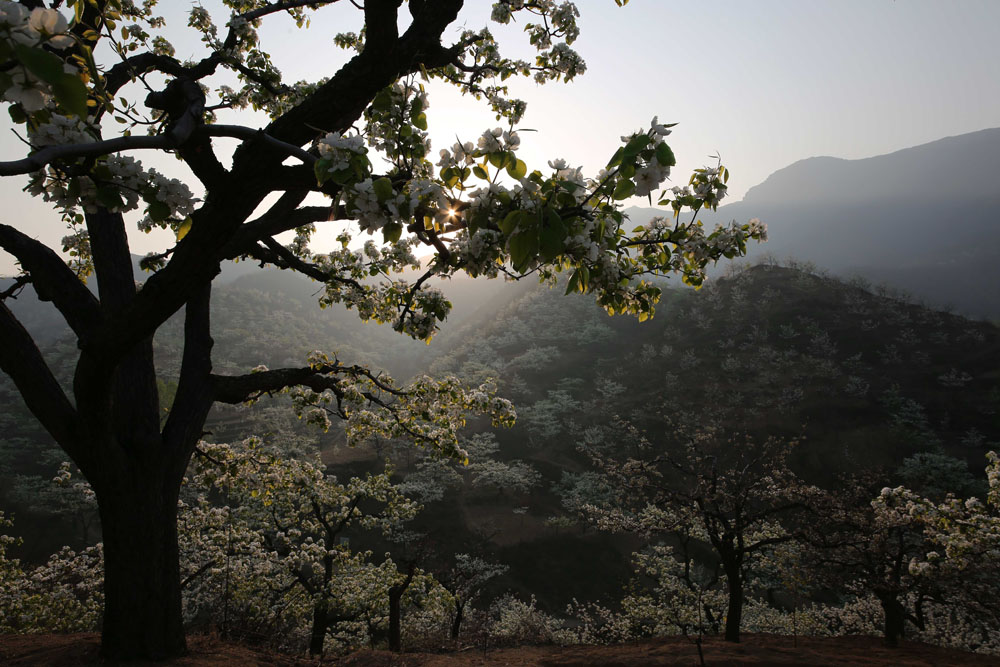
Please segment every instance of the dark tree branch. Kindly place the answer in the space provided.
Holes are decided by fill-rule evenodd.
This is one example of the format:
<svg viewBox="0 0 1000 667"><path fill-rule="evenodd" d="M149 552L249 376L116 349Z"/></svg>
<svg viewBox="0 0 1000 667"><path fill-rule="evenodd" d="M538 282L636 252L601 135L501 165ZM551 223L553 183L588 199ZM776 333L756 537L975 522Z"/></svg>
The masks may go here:
<svg viewBox="0 0 1000 667"><path fill-rule="evenodd" d="M12 285L7 289L0 293L0 301L4 301L9 298L16 299L25 285L31 283L31 277L23 274L16 277Z"/></svg>
<svg viewBox="0 0 1000 667"><path fill-rule="evenodd" d="M28 274L40 300L52 302L78 337L86 337L99 323L101 318L99 302L75 274L53 250L8 225L0 224L0 246L16 258Z"/></svg>
<svg viewBox="0 0 1000 667"><path fill-rule="evenodd" d="M172 57L148 52L131 56L111 67L105 75L103 81L105 90L109 96L113 96L124 86L135 78L153 71L158 71L173 77L185 77L193 80L197 80L213 73L220 59L206 59L194 67L187 67Z"/></svg>
<svg viewBox="0 0 1000 667"><path fill-rule="evenodd" d="M223 250L224 259L240 255L239 247L244 245L249 249L259 241L284 231L315 222L324 211L329 217L329 209L325 207L311 207L304 209L298 208L309 192L300 187L284 192L279 198L260 218L240 226L234 233L233 237ZM289 220L296 220L300 217L305 218L306 222L289 226ZM300 214L298 210L309 210L309 214Z"/></svg>
<svg viewBox="0 0 1000 667"><path fill-rule="evenodd" d="M403 0L367 0L364 5L365 23L365 34L366 42L363 51L378 51L382 57L388 56L398 40L398 10Z"/></svg>
<svg viewBox="0 0 1000 667"><path fill-rule="evenodd" d="M415 15L413 21L405 33L390 44L387 50L368 48L350 61L331 79L306 100L282 115L268 126L267 133L281 141L300 146L315 138L318 129L344 131L353 124L378 92L404 75L420 70L421 66L432 69L446 65L458 54L441 46L440 38L447 26L455 20L463 4L462 0L440 0L423 4L419 10L410 10ZM388 14L396 15L397 0L365 3L366 19L381 20ZM395 20L390 27L384 23L369 24L366 20L366 33L376 30L375 42L369 41L369 46L383 40L395 30ZM252 167L254 159L237 155L233 162Z"/></svg>
<svg viewBox="0 0 1000 667"><path fill-rule="evenodd" d="M119 364L107 364L105 370L113 375L114 399L113 426L120 442L137 447L153 447L158 442L159 430L158 401L153 360L152 335L135 341L118 352ZM95 212L86 214L86 220L102 309L107 319L117 316L129 306L136 297L136 289L130 252L122 213L111 213L102 208ZM104 374L97 381L104 383ZM82 391L90 393L85 386Z"/></svg>
<svg viewBox="0 0 1000 667"><path fill-rule="evenodd" d="M394 326L397 331L402 331L406 317L411 314L413 301L417 292L421 289L424 283L437 273L432 269L427 271L413 284L408 292L404 305Z"/></svg>
<svg viewBox="0 0 1000 667"><path fill-rule="evenodd" d="M270 189L270 178L288 155L294 155L311 164L316 158L298 147L315 138L318 128L345 129L358 118L378 91L396 81L400 75L419 70L421 66L437 67L445 64L452 55L440 46L440 34L455 18L463 3L459 0L443 0L425 5L389 57L376 53L363 53L353 59L306 101L286 113L252 139L241 134L252 130L241 128L239 136L250 139L236 150L229 182L242 186L209 194L203 207L193 215L194 223L167 266L149 279L129 312L108 325L102 333L102 354L112 355L114 351L146 336L181 306L197 287L211 280L218 272L218 257L236 231ZM218 134L220 126L206 126L195 130Z"/></svg>
<svg viewBox="0 0 1000 667"><path fill-rule="evenodd" d="M189 457L201 435L201 430L213 400L211 384L209 380L212 368L211 354L214 343L210 333L210 310L211 284L201 288L186 304L184 332L184 348L177 391L162 433L165 448L180 452L187 448L191 451L180 457L183 461L182 473Z"/></svg>
<svg viewBox="0 0 1000 667"><path fill-rule="evenodd" d="M197 178L211 191L222 187L227 176L227 172L213 151L210 138L204 135L192 136L197 128L204 127L205 103L205 95L199 84L195 80L184 77L178 77L169 82L163 91L151 92L146 99L146 104L151 108L164 111L170 120L166 132L178 141L180 154Z"/></svg>
<svg viewBox="0 0 1000 667"><path fill-rule="evenodd" d="M5 304L0 301L0 369L12 379L28 407L46 430L73 459L79 466L83 461L84 453L80 447L76 430L77 413L51 372L31 337Z"/></svg>
<svg viewBox="0 0 1000 667"><path fill-rule="evenodd" d="M329 390L339 397L343 395L338 385L337 375L360 377L366 378L380 391L397 396L406 393L388 385L368 369L361 366L347 366L336 363L315 367L291 368L271 370L239 376L211 376L214 389L214 400L222 403L237 404L270 393L297 386L307 387L317 392ZM365 395L369 400L384 405L377 397Z"/></svg>
<svg viewBox="0 0 1000 667"><path fill-rule="evenodd" d="M112 316L118 313L134 299L136 291L132 263L122 213L111 213L101 207L97 212L85 214L86 222L97 281L101 307L106 314Z"/></svg>
<svg viewBox="0 0 1000 667"><path fill-rule="evenodd" d="M185 135L186 127L178 127L175 132L154 136L125 136L83 144L68 144L47 146L20 160L0 162L0 176L6 176L30 173L38 170L55 161L85 158L95 158L118 152L136 150L173 150L179 148L188 138L209 137L229 137L263 142L280 153L298 158L311 165L317 158L298 146L285 143L270 136L262 131L243 126L227 125L204 125L192 129Z"/></svg>
<svg viewBox="0 0 1000 667"><path fill-rule="evenodd" d="M297 208L293 211L283 214L269 212L260 217L241 226L232 239L222 250L222 259L232 259L247 254L251 254L259 241L302 226L329 220L333 211L330 207L318 206ZM332 217L340 218L344 211L342 205L337 215Z"/></svg>
<svg viewBox="0 0 1000 667"><path fill-rule="evenodd" d="M185 578L180 585L181 590L183 590L191 583L210 569L212 565L214 565L216 561L212 559L206 562L194 572Z"/></svg>
<svg viewBox="0 0 1000 667"><path fill-rule="evenodd" d="M269 253L262 252L264 248L258 248L254 256L259 259L268 257L267 261L282 269L292 269L318 281L325 282L332 279L329 272L316 265L303 260L273 238L268 238L263 240L264 245ZM347 281L353 284L360 287L355 281Z"/></svg>

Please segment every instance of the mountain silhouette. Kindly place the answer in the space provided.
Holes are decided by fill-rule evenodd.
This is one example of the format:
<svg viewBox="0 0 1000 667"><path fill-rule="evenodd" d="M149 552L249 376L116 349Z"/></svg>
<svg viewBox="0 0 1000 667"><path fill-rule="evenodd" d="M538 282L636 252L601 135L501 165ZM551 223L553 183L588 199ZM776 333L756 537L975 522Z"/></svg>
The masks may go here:
<svg viewBox="0 0 1000 667"><path fill-rule="evenodd" d="M877 157L853 160L825 157L806 158L780 170L748 191L744 199L700 216L708 224L758 217L769 225L769 243L751 248L750 257L769 254L779 258L794 257L842 275L856 274L899 288L937 307L950 305L971 316L1000 316L1000 189L995 182L1000 171L1000 127L944 139ZM661 212L644 208L631 208L628 212L633 221L642 222Z"/></svg>

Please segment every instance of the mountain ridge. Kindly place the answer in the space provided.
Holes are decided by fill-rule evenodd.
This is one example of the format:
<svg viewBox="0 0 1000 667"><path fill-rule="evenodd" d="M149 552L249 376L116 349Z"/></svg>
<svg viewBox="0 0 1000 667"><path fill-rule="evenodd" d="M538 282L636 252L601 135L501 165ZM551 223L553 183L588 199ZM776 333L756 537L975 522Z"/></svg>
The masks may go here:
<svg viewBox="0 0 1000 667"><path fill-rule="evenodd" d="M1000 188L988 187L989 176L1000 172L1000 127L946 138L878 156L850 160L825 156L806 158L777 171L747 192L746 198L700 215L707 225L757 217L768 225L769 243L750 247L748 255L752 259L766 255L808 261L843 276L857 274L908 292L936 307L954 307L968 316L1000 316L1000 214ZM632 220L641 224L664 210L634 207L626 210Z"/></svg>

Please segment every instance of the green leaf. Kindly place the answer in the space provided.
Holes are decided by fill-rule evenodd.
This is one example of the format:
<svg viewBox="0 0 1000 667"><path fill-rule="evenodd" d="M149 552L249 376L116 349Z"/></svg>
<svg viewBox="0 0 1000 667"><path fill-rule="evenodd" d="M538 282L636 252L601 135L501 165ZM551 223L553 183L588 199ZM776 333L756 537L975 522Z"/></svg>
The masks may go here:
<svg viewBox="0 0 1000 667"><path fill-rule="evenodd" d="M167 204L158 200L148 204L147 213L154 222L161 222L165 220L170 216L171 210Z"/></svg>
<svg viewBox="0 0 1000 667"><path fill-rule="evenodd" d="M15 49L18 60L24 64L31 73L50 84L61 78L65 73L63 69L63 61L53 54L42 49L29 47L21 44L16 44Z"/></svg>
<svg viewBox="0 0 1000 667"><path fill-rule="evenodd" d="M527 173L527 165L521 160L514 158L507 167L508 174L513 178L519 180L525 177Z"/></svg>
<svg viewBox="0 0 1000 667"><path fill-rule="evenodd" d="M511 236L511 235L517 227L523 212L518 209L507 214L499 224L499 225L505 236Z"/></svg>
<svg viewBox="0 0 1000 667"><path fill-rule="evenodd" d="M459 181L459 174L451 167L443 169L440 175L446 186L450 188L455 186Z"/></svg>
<svg viewBox="0 0 1000 667"><path fill-rule="evenodd" d="M124 203L116 187L112 186L105 186L97 189L96 194L96 199L101 206L109 210L115 210L124 208Z"/></svg>
<svg viewBox="0 0 1000 667"><path fill-rule="evenodd" d="M575 197L567 192L561 191L556 194L557 203L564 208L571 208L575 207L577 203Z"/></svg>
<svg viewBox="0 0 1000 667"><path fill-rule="evenodd" d="M534 230L522 230L510 238L509 245L511 259L514 269L520 272L526 269L531 260L538 254L539 241L537 232Z"/></svg>
<svg viewBox="0 0 1000 667"><path fill-rule="evenodd" d="M557 215L541 232L539 236L541 256L547 261L550 262L565 251L565 241L567 234L567 229Z"/></svg>
<svg viewBox="0 0 1000 667"><path fill-rule="evenodd" d="M618 149L609 162L605 168L609 170L617 166L621 163L624 152L624 146Z"/></svg>
<svg viewBox="0 0 1000 667"><path fill-rule="evenodd" d="M391 181L386 177L381 177L373 182L373 190L380 203L384 203L395 195Z"/></svg>
<svg viewBox="0 0 1000 667"><path fill-rule="evenodd" d="M392 107L392 99L390 89L383 89L374 98L371 106L373 110L383 112L389 111Z"/></svg>
<svg viewBox="0 0 1000 667"><path fill-rule="evenodd" d="M580 271L578 268L572 275L568 283L565 293L563 293L567 295L578 290L579 286L580 276Z"/></svg>
<svg viewBox="0 0 1000 667"><path fill-rule="evenodd" d="M12 120L16 124L24 124L28 118L24 112L20 105L10 105L8 108L8 112ZM0 84L0 88L6 89L7 86Z"/></svg>
<svg viewBox="0 0 1000 667"><path fill-rule="evenodd" d="M424 110L423 100L418 96L415 96L411 103L411 115L416 115L420 113Z"/></svg>
<svg viewBox="0 0 1000 667"><path fill-rule="evenodd" d="M489 180L489 175L485 168L479 165L475 165L472 169L473 174L474 174L479 178L483 180Z"/></svg>
<svg viewBox="0 0 1000 667"><path fill-rule="evenodd" d="M428 127L426 114L420 112L416 117L412 119L415 126L421 130L426 131Z"/></svg>
<svg viewBox="0 0 1000 667"><path fill-rule="evenodd" d="M650 140L649 136L645 134L639 134L631 138L624 148L623 157L634 157L646 147Z"/></svg>
<svg viewBox="0 0 1000 667"><path fill-rule="evenodd" d="M489 161L494 167L498 169L502 169L507 163L508 155L504 152L500 152L496 153L490 153L488 156Z"/></svg>
<svg viewBox="0 0 1000 667"><path fill-rule="evenodd" d="M403 226L398 223L391 223L386 225L382 229L384 242L389 243L394 243L400 240L403 229Z"/></svg>
<svg viewBox="0 0 1000 667"><path fill-rule="evenodd" d="M671 167L676 165L676 159L671 149L665 142L661 142L656 149L656 158L660 165L664 166Z"/></svg>
<svg viewBox="0 0 1000 667"><path fill-rule="evenodd" d="M189 216L179 225L176 232L177 240L180 241L188 234L193 224L193 219Z"/></svg>
<svg viewBox="0 0 1000 667"><path fill-rule="evenodd" d="M332 164L331 160L327 158L320 158L313 164L314 172L318 185L321 185L330 178L329 168Z"/></svg>
<svg viewBox="0 0 1000 667"><path fill-rule="evenodd" d="M622 179L617 184L613 193L613 198L616 200L623 200L633 195L635 191L635 184L633 181L626 179Z"/></svg>

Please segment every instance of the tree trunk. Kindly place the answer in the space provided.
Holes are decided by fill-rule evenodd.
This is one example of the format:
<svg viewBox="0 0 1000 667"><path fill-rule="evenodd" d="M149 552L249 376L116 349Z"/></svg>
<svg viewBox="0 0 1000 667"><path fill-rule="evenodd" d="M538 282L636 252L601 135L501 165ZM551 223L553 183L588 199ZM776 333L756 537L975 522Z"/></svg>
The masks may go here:
<svg viewBox="0 0 1000 667"><path fill-rule="evenodd" d="M309 649L309 654L314 657L321 656L323 651L326 633L329 623L327 608L325 602L315 604L313 612L313 618L310 636Z"/></svg>
<svg viewBox="0 0 1000 667"><path fill-rule="evenodd" d="M455 640L459 639L460 629L463 621L465 601L456 600L456 609L451 630L451 639Z"/></svg>
<svg viewBox="0 0 1000 667"><path fill-rule="evenodd" d="M743 581L738 567L732 572L727 567L727 579L729 596L725 627L725 641L739 642L743 602Z"/></svg>
<svg viewBox="0 0 1000 667"><path fill-rule="evenodd" d="M396 585L390 587L388 595L389 601L388 647L390 651L397 652L402 652L401 639L401 599L405 590L404 586Z"/></svg>
<svg viewBox="0 0 1000 667"><path fill-rule="evenodd" d="M897 647L899 644L899 640L903 638L905 633L905 610L902 604L893 596L883 596L880 600L884 615L884 640L886 645L892 647Z"/></svg>
<svg viewBox="0 0 1000 667"><path fill-rule="evenodd" d="M135 475L100 490L97 495L103 531L105 568L104 586L105 600L101 651L104 658L111 660L148 659L159 660L186 654L186 647L182 620L179 560L176 520L178 485L164 481L165 474L150 473L146 475Z"/></svg>

